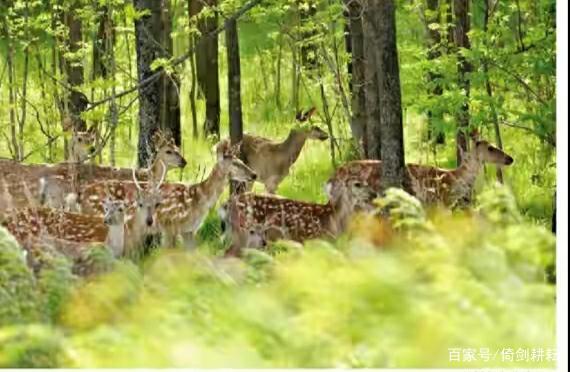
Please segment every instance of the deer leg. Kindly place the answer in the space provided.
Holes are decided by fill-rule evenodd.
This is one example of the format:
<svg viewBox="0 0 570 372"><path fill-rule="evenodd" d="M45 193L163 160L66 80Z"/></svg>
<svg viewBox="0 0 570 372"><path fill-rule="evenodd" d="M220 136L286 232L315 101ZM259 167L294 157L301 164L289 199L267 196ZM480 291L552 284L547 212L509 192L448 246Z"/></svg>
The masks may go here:
<svg viewBox="0 0 570 372"><path fill-rule="evenodd" d="M162 246L168 248L175 248L176 246L176 239L177 235L174 233L169 232L165 232L164 234L163 232L162 242Z"/></svg>
<svg viewBox="0 0 570 372"><path fill-rule="evenodd" d="M196 242L195 235L193 231L189 231L181 234L183 239L184 247L189 250L194 250L196 246Z"/></svg>

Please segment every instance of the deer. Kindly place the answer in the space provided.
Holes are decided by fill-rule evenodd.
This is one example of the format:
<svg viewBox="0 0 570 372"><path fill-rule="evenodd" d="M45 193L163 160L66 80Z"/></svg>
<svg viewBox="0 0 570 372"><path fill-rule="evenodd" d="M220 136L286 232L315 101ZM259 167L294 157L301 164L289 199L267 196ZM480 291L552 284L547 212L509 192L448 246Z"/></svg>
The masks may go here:
<svg viewBox="0 0 570 372"><path fill-rule="evenodd" d="M240 158L258 175L258 180L263 183L267 192L274 195L283 179L289 174L290 169L298 158L307 140L315 140L324 141L329 138L328 134L317 126L306 126L292 129L291 129L287 138L279 143L264 137L247 134L243 135ZM311 116L316 112L316 108L312 108L305 113L301 112L297 114L297 121L303 123L310 120ZM246 185L246 190L252 190L253 182Z"/></svg>
<svg viewBox="0 0 570 372"><path fill-rule="evenodd" d="M156 222L156 211L160 201L159 184L155 187L150 187L146 189L138 188L132 204L110 198L106 198L101 204L105 215L99 216L71 213L44 207L26 208L16 209L4 214L4 218L1 222L17 239L24 246L39 239L65 248L74 247L78 251L82 246L98 243L107 245L115 257L119 257L136 249L148 232L152 230Z"/></svg>
<svg viewBox="0 0 570 372"><path fill-rule="evenodd" d="M185 246L190 249L194 247L194 236L210 210L220 197L229 179L241 182L250 182L256 179L256 173L236 157L240 145L232 146L227 142L221 141L216 148L217 161L209 175L203 181L196 184L172 183L163 183L159 189L162 200L157 209L157 224L155 232L163 234L163 245L173 247L178 236L182 237ZM81 189L81 208L84 213L102 214L100 203L107 194L116 199L128 199L128 195L136 188L142 187L135 178L132 182L120 181L100 181L89 184Z"/></svg>
<svg viewBox="0 0 570 372"><path fill-rule="evenodd" d="M263 234L261 242L281 238L302 242L309 239L320 238L337 238L346 228L350 217L354 211L356 205L367 203L371 205L377 194L365 181L351 180L347 184L336 188L334 198L325 204L319 204L295 200L272 195L260 195L249 192L237 195L231 200L228 212L233 247L229 249L235 253L242 248L244 243L251 242L250 236L256 234L256 227L261 226Z"/></svg>
<svg viewBox="0 0 570 372"><path fill-rule="evenodd" d="M39 197L41 204L54 208L57 208L72 212L77 212L81 211L79 200L80 197L79 192L83 183L87 184L91 181L95 180L120 180L131 181L130 177L131 169L127 168L126 169L105 167L106 168L97 167L79 175L75 173L71 175L72 183L69 182L69 177L60 176L42 177L39 181ZM142 179L153 182L158 182L162 183L163 171L168 172L170 169L177 168L183 169L187 164L186 160L172 138L166 136L160 131L155 131L151 138L155 148L155 154L149 163L149 167L138 171L136 177ZM92 174L93 177L84 176L84 174ZM81 177L79 180L75 181L76 177ZM125 177L128 173L129 177Z"/></svg>
<svg viewBox="0 0 570 372"><path fill-rule="evenodd" d="M64 119L64 132L71 132L70 150L68 156L68 161L75 164L83 163L86 160L95 152L96 127L92 126L85 131L80 131L67 124ZM9 159L0 159L0 177L11 181L33 179L37 179L45 173L49 173L55 170L53 165L47 164L23 164L17 161Z"/></svg>
<svg viewBox="0 0 570 372"><path fill-rule="evenodd" d="M509 166L515 161L510 155L486 141L475 138L472 148L467 154L461 165L454 169L443 169L428 165L406 164L406 175L409 192L426 205L440 205L453 208L458 202L472 193L477 178L486 162L498 166ZM382 162L377 160L360 160L349 162L338 168L332 177L326 183L325 189L329 197L336 188L353 179L366 180L375 190L380 190L381 170Z"/></svg>

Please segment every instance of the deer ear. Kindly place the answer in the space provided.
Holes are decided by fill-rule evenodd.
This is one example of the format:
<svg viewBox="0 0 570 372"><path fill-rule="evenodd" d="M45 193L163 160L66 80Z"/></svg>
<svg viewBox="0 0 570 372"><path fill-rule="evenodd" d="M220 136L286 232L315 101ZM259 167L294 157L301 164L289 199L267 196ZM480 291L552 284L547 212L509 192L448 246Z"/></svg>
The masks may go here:
<svg viewBox="0 0 570 372"><path fill-rule="evenodd" d="M317 109L314 105L312 108L308 110L305 114L306 119L304 120L309 120L312 116L317 110Z"/></svg>

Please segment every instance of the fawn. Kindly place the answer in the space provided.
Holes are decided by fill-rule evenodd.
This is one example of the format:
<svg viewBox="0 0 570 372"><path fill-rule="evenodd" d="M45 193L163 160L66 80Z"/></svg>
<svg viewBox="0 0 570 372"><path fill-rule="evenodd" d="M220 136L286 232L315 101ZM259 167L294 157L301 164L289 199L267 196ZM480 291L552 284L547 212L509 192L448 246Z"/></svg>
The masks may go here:
<svg viewBox="0 0 570 372"><path fill-rule="evenodd" d="M255 173L241 161L235 157L236 147L230 146L228 142L221 142L217 147L217 162L208 177L200 183L188 185L180 183L170 183L162 184L159 189L162 199L157 211L157 224L156 229L163 233L164 245L173 246L178 235L182 236L186 246L190 248L194 246L194 235L204 220L208 212L218 200L229 179L245 182L249 182L255 179ZM108 194L117 199L125 199L135 188L140 187L135 178L134 182L118 181L102 181L89 184L81 189L81 208L86 213L101 214L100 202Z"/></svg>
<svg viewBox="0 0 570 372"><path fill-rule="evenodd" d="M36 180L43 175L53 173L55 169L53 165L47 164L23 164L14 160L8 159L0 159L0 177L10 182L21 181ZM70 148L68 160L72 163L81 163L88 159L95 151L94 143L96 139L95 126L90 127L87 131L79 131L64 125L64 131L72 130L72 135L70 143Z"/></svg>
<svg viewBox="0 0 570 372"><path fill-rule="evenodd" d="M240 158L258 175L258 180L263 183L267 192L273 194L275 193L279 185L288 174L291 167L298 158L305 143L308 139L314 139L322 141L329 139L328 134L315 125L310 127L296 128L291 130L287 138L281 142L275 142L264 137L247 134L243 135ZM303 122L309 120L316 110L314 108L305 113L297 114L297 120ZM251 190L253 183L247 184L247 190Z"/></svg>
<svg viewBox="0 0 570 372"><path fill-rule="evenodd" d="M484 140L476 140L471 150L467 155L461 165L455 169L449 170L426 165L410 164L406 165L410 188L409 192L425 204L441 204L452 208L460 200L472 192L475 182L485 163L495 164L499 166L510 166L514 161L511 156ZM338 187L350 180L356 179L365 180L376 190L380 190L381 166L383 162L375 160L363 160L350 162L341 166L327 182L326 190L329 195Z"/></svg>
<svg viewBox="0 0 570 372"><path fill-rule="evenodd" d="M237 195L231 199L228 211L232 241L234 251L247 243L250 236L256 234L255 226L261 226L264 240L274 240L278 238L284 238L302 242L308 239L323 237L336 237L345 230L349 218L357 204L371 203L377 195L365 181L355 180L349 180L346 185L336 188L334 198L326 204L319 204L300 201L269 195L259 195L248 193Z"/></svg>
<svg viewBox="0 0 570 372"><path fill-rule="evenodd" d="M102 203L105 213L103 217L73 213L42 207L17 209L5 214L2 224L14 235L21 244L26 245L28 241L40 238L54 243L73 247L75 242L77 247L92 243L106 243L117 257L137 247L147 233L152 229L156 222L156 210L160 200L159 186L145 189L139 188L136 192L135 203L126 208L124 203L107 199Z"/></svg>
<svg viewBox="0 0 570 372"><path fill-rule="evenodd" d="M40 178L39 183L39 199L41 204L54 208L59 208L69 211L80 211L78 199L81 197L77 194L81 188L81 184L95 180L131 180L131 169L126 168L99 167L95 166L89 167L83 166L78 171L67 176L53 176ZM167 138L159 131L155 131L151 139L154 145L155 150L155 154L148 168L137 171L137 179L151 180L156 183L162 178L165 166L167 171L173 168L184 168L187 162L174 142L173 138Z"/></svg>

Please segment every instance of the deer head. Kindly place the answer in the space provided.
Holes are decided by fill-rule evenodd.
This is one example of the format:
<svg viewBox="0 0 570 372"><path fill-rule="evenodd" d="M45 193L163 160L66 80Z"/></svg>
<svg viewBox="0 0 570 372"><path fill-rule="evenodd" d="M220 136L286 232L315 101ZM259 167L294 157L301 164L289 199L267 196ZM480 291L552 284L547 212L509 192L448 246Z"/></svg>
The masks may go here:
<svg viewBox="0 0 570 372"><path fill-rule="evenodd" d="M103 203L104 217L104 223L109 226L120 225L122 226L125 222L125 216L126 207L124 201L120 200L113 200L109 198L106 198Z"/></svg>
<svg viewBox="0 0 570 372"><path fill-rule="evenodd" d="M307 130L307 134L308 138L323 141L328 140L329 136L325 131L320 128L316 126L312 126Z"/></svg>
<svg viewBox="0 0 570 372"><path fill-rule="evenodd" d="M243 182L253 182L257 177L255 172L237 157L240 153L241 143L231 145L229 141L225 140L219 143L216 148L216 151L218 163L224 171L228 171L232 180Z"/></svg>
<svg viewBox="0 0 570 372"><path fill-rule="evenodd" d="M136 177L135 169L133 167L133 180L136 187L136 199L135 197L137 212L135 216L138 221L142 221L148 228L153 227L155 222L156 212L160 204L161 199L160 188L165 179L167 167L163 165L163 171L161 179L156 184L152 182L147 182L147 188L145 189L141 186Z"/></svg>
<svg viewBox="0 0 570 372"><path fill-rule="evenodd" d="M512 157L500 149L492 145L488 142L484 140L476 140L474 147L474 153L478 160L489 163L494 164L501 166L505 165L507 166L511 165L515 161Z"/></svg>
<svg viewBox="0 0 570 372"><path fill-rule="evenodd" d="M174 138L165 136L161 131L158 130L153 133L152 140L156 153L154 159L156 161L161 161L169 168L184 168L187 164L187 162L183 156L179 148L175 143Z"/></svg>
<svg viewBox="0 0 570 372"><path fill-rule="evenodd" d="M96 128L94 124L86 131L79 131L73 130L72 135L70 147L71 148L70 157L71 160L77 162L81 162L85 161L88 157L95 153L96 150L94 146L96 139Z"/></svg>

